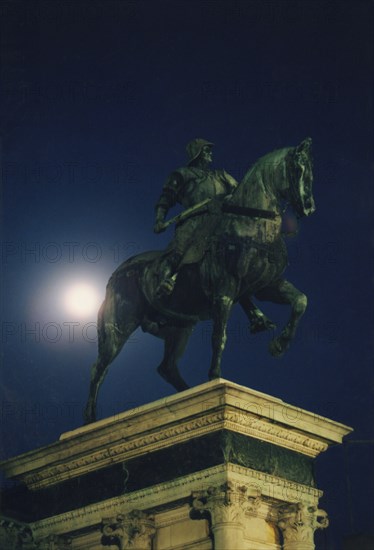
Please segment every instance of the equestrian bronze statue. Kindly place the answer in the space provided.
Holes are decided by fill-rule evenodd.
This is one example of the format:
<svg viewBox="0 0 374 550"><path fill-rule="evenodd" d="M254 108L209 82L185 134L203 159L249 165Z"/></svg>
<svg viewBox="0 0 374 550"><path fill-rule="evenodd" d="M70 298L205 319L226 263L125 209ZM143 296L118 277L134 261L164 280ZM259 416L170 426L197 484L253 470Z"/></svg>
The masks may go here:
<svg viewBox="0 0 374 550"><path fill-rule="evenodd" d="M260 158L248 171L239 185L223 171L211 175L210 189L215 190L193 198L192 204L185 200L187 193L186 184L206 181L209 163L190 162L188 169L195 169L195 182L186 169L167 183L170 192L164 189L156 209L155 231L161 231L167 223L164 219L168 209L179 201L186 209L177 219L177 227L174 239L165 251L151 251L132 257L119 266L108 282L106 296L98 315L98 358L92 367L89 397L85 411L85 423L96 420L96 401L99 388L105 377L108 368L131 335L138 327L164 340L164 356L157 370L162 377L179 392L189 388L179 373L177 364L184 351L190 335L197 322L209 319L213 320L212 341L212 357L208 375L210 379L220 378L222 357L226 340L226 327L233 304L239 303L249 318L253 332L274 326L253 303L252 298L291 306L291 317L278 335L270 342L269 349L272 356L281 356L288 348L307 305L307 297L282 276L287 264L287 252L281 229L283 211L288 204L299 218L311 215L315 209L312 188L313 176L312 172L311 139L307 138L297 146L276 150ZM204 142L194 160L204 152L207 162L212 144ZM191 231L183 231L184 224L193 225Z"/></svg>

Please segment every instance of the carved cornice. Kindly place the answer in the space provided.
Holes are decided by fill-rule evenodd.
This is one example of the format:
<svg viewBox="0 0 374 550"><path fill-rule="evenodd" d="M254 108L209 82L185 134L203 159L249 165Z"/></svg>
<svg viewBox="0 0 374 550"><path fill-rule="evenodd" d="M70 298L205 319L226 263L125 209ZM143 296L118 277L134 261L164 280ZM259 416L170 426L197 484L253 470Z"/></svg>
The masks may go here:
<svg viewBox="0 0 374 550"><path fill-rule="evenodd" d="M1 464L8 477L14 477L26 482L31 489L44 488L68 479L88 473L110 465L196 438L215 431L225 429L254 438L312 457L325 450L329 444L341 442L343 436L352 431L349 427L292 406L278 399L222 379L218 379L186 391L78 429L62 435L59 442L6 461Z"/></svg>
<svg viewBox="0 0 374 550"><path fill-rule="evenodd" d="M256 491L261 493L264 498L281 503L297 502L301 500L311 506L316 505L322 494L319 490L241 466L229 463L213 467L166 482L90 505L30 524L34 534L40 538L52 533L66 533L70 531L73 524L75 529L84 529L93 525L101 523L103 517L115 517L119 514L126 514L135 509L145 511L151 509L156 509L184 498L188 500L192 492L206 490L213 486L222 485L229 480L241 486L247 486L255 487Z"/></svg>
<svg viewBox="0 0 374 550"><path fill-rule="evenodd" d="M264 418L260 418L250 413L236 412L228 409L224 412L225 428L277 445L303 454L314 458L327 449L328 444L310 436L272 422L268 419Z"/></svg>
<svg viewBox="0 0 374 550"><path fill-rule="evenodd" d="M149 433L143 434L126 441L122 441L82 454L78 457L66 458L63 463L53 465L25 475L23 479L29 488L34 489L44 488L116 463L126 461L141 455L169 447L216 431L225 429L261 440L312 457L316 456L327 448L327 444L304 434L289 429L247 412L231 410L227 407L218 411L198 416Z"/></svg>
<svg viewBox="0 0 374 550"><path fill-rule="evenodd" d="M189 440L193 437L197 437L221 429L223 425L224 413L221 411L214 414L207 415L173 425L169 427L138 436L130 440L112 445L95 451L62 464L55 465L25 476L24 479L29 488L36 489L46 487L76 476L91 472L112 464L129 460L133 458Z"/></svg>

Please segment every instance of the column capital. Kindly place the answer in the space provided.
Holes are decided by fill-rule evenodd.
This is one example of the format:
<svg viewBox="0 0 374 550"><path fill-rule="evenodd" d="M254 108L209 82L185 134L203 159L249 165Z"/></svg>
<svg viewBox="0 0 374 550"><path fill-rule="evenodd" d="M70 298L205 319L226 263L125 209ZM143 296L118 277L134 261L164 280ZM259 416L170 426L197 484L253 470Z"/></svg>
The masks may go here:
<svg viewBox="0 0 374 550"><path fill-rule="evenodd" d="M156 531L154 525L154 521L153 517L139 510L135 510L127 514L119 514L114 518L103 518L102 523L102 542L103 546L107 546L116 545L121 550L133 548L145 550L150 550L152 538Z"/></svg>
<svg viewBox="0 0 374 550"><path fill-rule="evenodd" d="M255 487L242 485L230 481L215 487L211 487L206 490L192 493L192 506L191 517L194 519L199 519L209 514L211 518L213 526L223 523L236 523L243 524L245 513L248 512L256 513L261 502L260 491Z"/></svg>
<svg viewBox="0 0 374 550"><path fill-rule="evenodd" d="M316 529L323 529L328 527L329 523L327 514L324 510L320 510L317 506L313 506L303 503L296 503L283 506L279 509L278 526L282 530L284 541L284 549L301 548L301 546L295 546L295 543L304 543L303 548L314 549L314 533Z"/></svg>
<svg viewBox="0 0 374 550"><path fill-rule="evenodd" d="M12 549L21 548L19 549L32 550L38 547L35 543L31 529L25 524L6 518L0 516L0 536L3 543L7 544L7 548Z"/></svg>

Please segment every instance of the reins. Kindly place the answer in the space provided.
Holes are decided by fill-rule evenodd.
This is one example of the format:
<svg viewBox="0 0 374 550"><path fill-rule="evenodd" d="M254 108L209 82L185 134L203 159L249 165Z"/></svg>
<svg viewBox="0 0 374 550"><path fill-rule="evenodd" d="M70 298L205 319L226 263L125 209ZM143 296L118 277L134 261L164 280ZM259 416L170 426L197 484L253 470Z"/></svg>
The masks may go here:
<svg viewBox="0 0 374 550"><path fill-rule="evenodd" d="M277 215L275 212L267 210L260 209L241 206L235 205L228 203L222 203L222 213L229 213L246 216L255 217L260 217L266 219L275 219Z"/></svg>

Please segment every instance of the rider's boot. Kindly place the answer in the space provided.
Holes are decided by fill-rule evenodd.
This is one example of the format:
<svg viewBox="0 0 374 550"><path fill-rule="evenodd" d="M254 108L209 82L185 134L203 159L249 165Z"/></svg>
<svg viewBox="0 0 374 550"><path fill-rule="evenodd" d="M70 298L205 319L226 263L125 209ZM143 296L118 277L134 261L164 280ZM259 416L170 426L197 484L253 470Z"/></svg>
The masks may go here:
<svg viewBox="0 0 374 550"><path fill-rule="evenodd" d="M178 252L172 252L164 261L162 266L162 270L160 276L161 282L156 292L157 297L161 297L165 295L169 295L173 292L177 278L179 265L183 255Z"/></svg>

